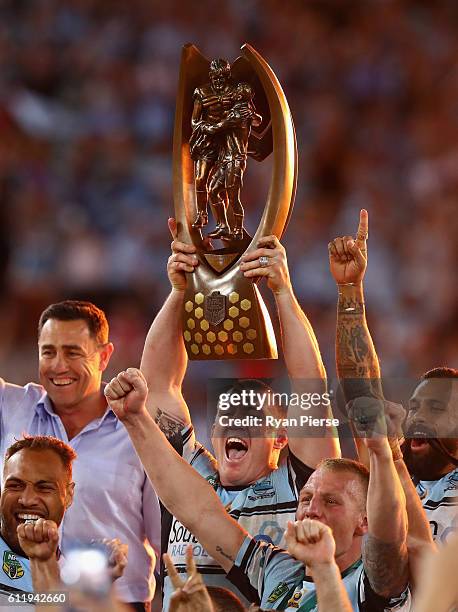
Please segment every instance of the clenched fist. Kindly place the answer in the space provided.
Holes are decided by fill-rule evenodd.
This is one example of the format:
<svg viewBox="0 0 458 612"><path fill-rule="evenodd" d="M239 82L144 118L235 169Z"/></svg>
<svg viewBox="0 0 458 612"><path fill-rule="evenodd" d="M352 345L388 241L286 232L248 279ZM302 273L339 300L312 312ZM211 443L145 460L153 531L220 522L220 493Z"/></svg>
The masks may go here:
<svg viewBox="0 0 458 612"><path fill-rule="evenodd" d="M335 542L330 528L319 521L310 519L304 519L300 521L288 522L286 534L286 539L287 549L290 554L305 565L311 568L321 565L327 565L333 563L335 552Z"/></svg>
<svg viewBox="0 0 458 612"><path fill-rule="evenodd" d="M36 559L40 561L47 561L56 556L59 539L57 524L53 521L40 518L32 523L25 523L18 525L17 532L20 546L29 559Z"/></svg>
<svg viewBox="0 0 458 612"><path fill-rule="evenodd" d="M104 393L109 405L121 421L126 421L146 412L145 403L148 392L146 380L142 372L135 368L129 368L125 371L122 371L115 377L110 382L104 389Z"/></svg>

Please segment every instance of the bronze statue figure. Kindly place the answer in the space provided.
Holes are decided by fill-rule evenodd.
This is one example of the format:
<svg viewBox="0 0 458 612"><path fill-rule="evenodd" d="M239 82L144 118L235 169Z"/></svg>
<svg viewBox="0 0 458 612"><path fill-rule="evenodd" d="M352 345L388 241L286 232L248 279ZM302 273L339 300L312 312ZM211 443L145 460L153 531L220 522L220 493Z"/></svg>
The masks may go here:
<svg viewBox="0 0 458 612"><path fill-rule="evenodd" d="M193 224L194 228L201 229L208 224L208 203L210 203L216 222L216 228L208 234L209 238L225 240L242 240L244 212L240 199L240 195L246 163L251 126L258 127L263 119L256 111L253 102L254 94L250 84L242 82L234 85L231 79L231 68L229 62L223 58L211 61L209 75L211 82L194 90L194 104L192 118L192 133L189 141L191 158L195 161L195 175L197 214ZM233 228L229 223L227 213L228 208L232 210Z"/></svg>

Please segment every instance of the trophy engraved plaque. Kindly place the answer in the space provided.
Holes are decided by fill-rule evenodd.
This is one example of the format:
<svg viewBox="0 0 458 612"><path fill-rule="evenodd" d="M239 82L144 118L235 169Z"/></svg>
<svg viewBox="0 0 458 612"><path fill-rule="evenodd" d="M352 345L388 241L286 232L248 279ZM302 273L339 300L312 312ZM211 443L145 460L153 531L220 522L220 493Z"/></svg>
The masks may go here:
<svg viewBox="0 0 458 612"><path fill-rule="evenodd" d="M216 359L277 358L277 349L270 317L254 280L245 277L239 268L240 256L255 249L260 238L271 235L281 238L289 219L294 201L297 175L297 150L293 123L287 102L278 80L264 59L246 43L241 49L242 55L231 64L225 59L207 60L194 45L183 46L174 130L173 161L173 193L179 240L194 244L199 264L192 274L188 274L183 317L183 335L189 359ZM251 237L244 225L243 179L249 157L260 163L273 152L272 176L266 203L257 229Z"/></svg>

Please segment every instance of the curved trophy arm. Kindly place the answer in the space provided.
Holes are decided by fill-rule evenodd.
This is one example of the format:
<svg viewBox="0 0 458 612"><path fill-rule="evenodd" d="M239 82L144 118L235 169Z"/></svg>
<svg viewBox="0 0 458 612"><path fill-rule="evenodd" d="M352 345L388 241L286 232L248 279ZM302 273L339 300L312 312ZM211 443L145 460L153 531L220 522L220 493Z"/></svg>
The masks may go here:
<svg viewBox="0 0 458 612"><path fill-rule="evenodd" d="M258 241L261 237L273 234L280 238L285 230L291 214L296 191L297 179L297 149L294 126L290 110L286 98L279 82L269 65L265 61L249 44L244 44L241 49L243 55L249 62L257 74L264 88L268 101L271 115L274 161L271 181L265 208L258 228L247 251L255 249Z"/></svg>

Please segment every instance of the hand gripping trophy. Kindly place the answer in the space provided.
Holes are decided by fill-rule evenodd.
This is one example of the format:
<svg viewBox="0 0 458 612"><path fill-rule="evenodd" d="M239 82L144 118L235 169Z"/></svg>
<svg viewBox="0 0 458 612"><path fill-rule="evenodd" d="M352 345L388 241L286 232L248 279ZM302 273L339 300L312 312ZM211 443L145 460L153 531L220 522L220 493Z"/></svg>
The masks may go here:
<svg viewBox="0 0 458 612"><path fill-rule="evenodd" d="M272 70L257 52L247 44L242 47L242 55L231 65L226 59L216 59L210 62L191 44L183 48L174 132L174 203L180 241L194 243L200 264L189 279L183 317L183 334L189 357L195 359L277 358L275 338L269 316L255 282L244 277L239 268L239 259L246 252L255 249L260 238L273 234L280 238L288 222L295 196L297 169L297 153L293 122L284 94ZM274 154L272 177L267 201L258 228L252 237L244 228L244 209L240 198L248 156L262 162L273 150ZM208 232L210 210L216 226Z"/></svg>

